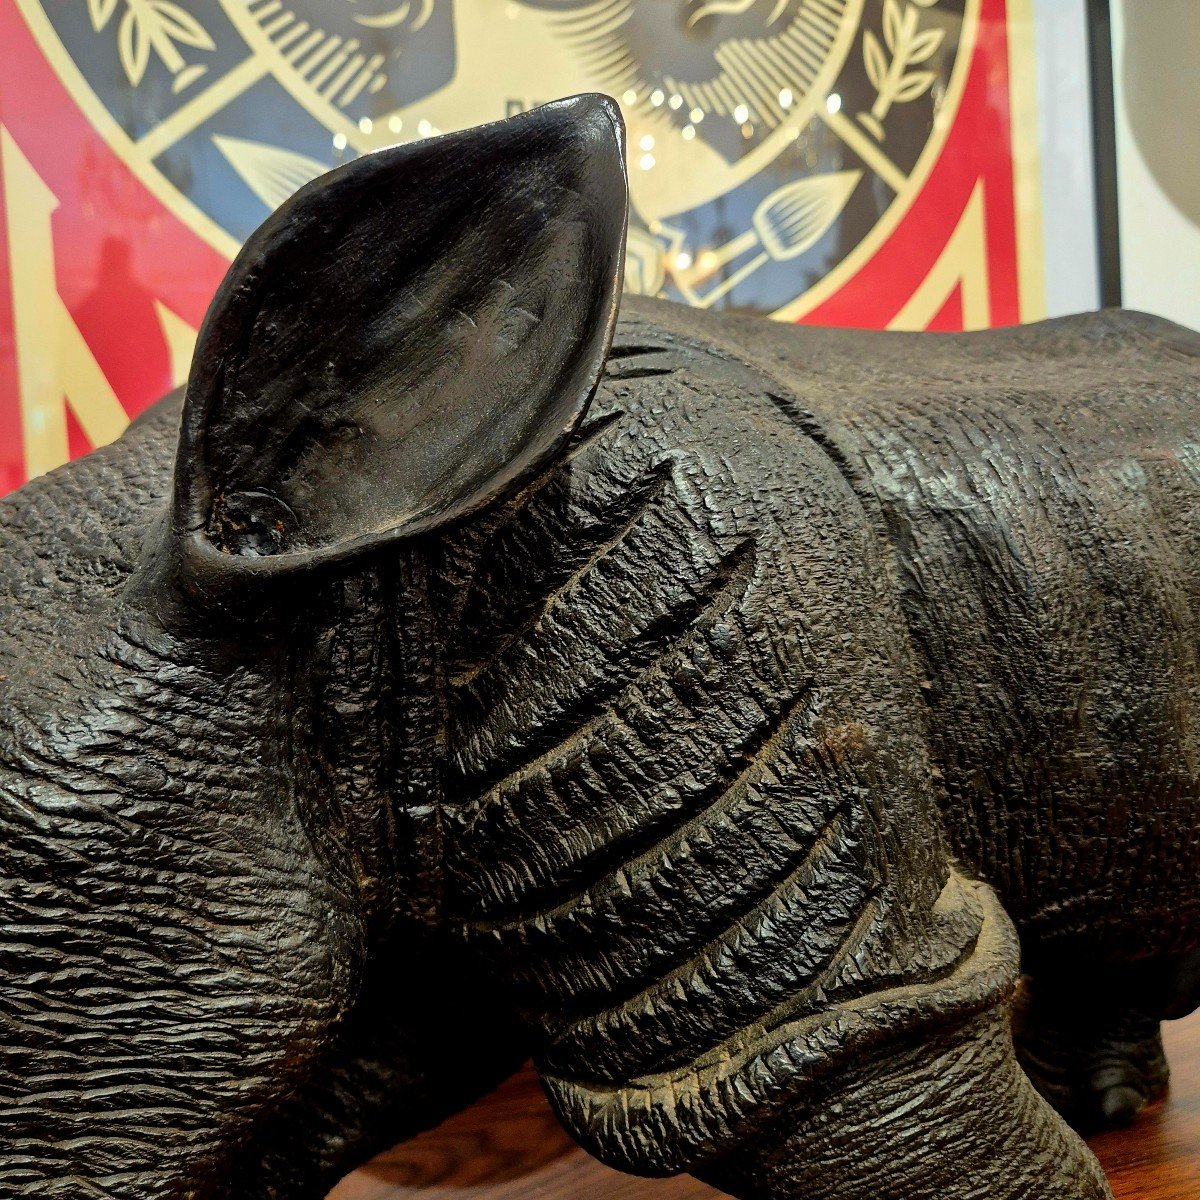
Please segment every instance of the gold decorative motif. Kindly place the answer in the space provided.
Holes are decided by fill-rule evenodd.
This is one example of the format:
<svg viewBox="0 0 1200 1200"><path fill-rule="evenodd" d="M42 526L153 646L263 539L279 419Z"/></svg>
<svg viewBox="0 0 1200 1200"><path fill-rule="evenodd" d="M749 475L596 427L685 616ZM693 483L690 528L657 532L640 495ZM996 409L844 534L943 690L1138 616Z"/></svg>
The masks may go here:
<svg viewBox="0 0 1200 1200"><path fill-rule="evenodd" d="M938 77L934 70L913 71L909 69L931 59L943 42L945 32L940 29L919 30L921 9L931 7L938 0L914 0L904 7L899 0L885 0L883 15L884 48L870 29L863 34L863 57L867 75L877 94L869 113L859 113L859 120L881 141L885 138L883 122L893 105L913 101L925 93Z"/></svg>
<svg viewBox="0 0 1200 1200"><path fill-rule="evenodd" d="M208 69L202 64L188 64L178 49L180 45L204 51L214 51L215 44L207 31L193 15L171 0L125 0L125 11L118 27L118 51L122 66L131 85L136 88L142 81L153 50L173 76L173 92L179 93ZM114 15L120 0L87 0L89 16L96 33L104 30Z"/></svg>
<svg viewBox="0 0 1200 1200"><path fill-rule="evenodd" d="M859 170L849 170L799 179L782 186L767 196L754 211L750 228L720 248L701 254L691 271L675 271L675 279L690 302L699 307L709 307L771 260L784 261L797 257L816 244L838 218L864 173ZM705 294L697 287L723 267L756 250L755 254Z"/></svg>
<svg viewBox="0 0 1200 1200"><path fill-rule="evenodd" d="M660 292L665 282L665 265L662 247L658 240L644 230L631 225L627 237L624 288L632 294L654 296Z"/></svg>
<svg viewBox="0 0 1200 1200"><path fill-rule="evenodd" d="M353 18L356 24L369 28L394 28L409 21L412 32L419 31L428 21L433 12L434 0L403 0L396 8L384 13L371 16L356 13Z"/></svg>
<svg viewBox="0 0 1200 1200"><path fill-rule="evenodd" d="M252 140L214 134L212 141L246 184L270 210L274 210L297 190L328 169L327 165L298 153Z"/></svg>
<svg viewBox="0 0 1200 1200"><path fill-rule="evenodd" d="M851 170L805 178L785 185L773 192L760 204L753 217L753 226L764 249L771 257L784 261L797 256L815 244L837 218L862 176L861 170Z"/></svg>
<svg viewBox="0 0 1200 1200"><path fill-rule="evenodd" d="M178 91L201 71L212 38L233 43L244 55L131 141L56 37L46 0L15 0L32 29L97 127L156 193L208 240L230 254L235 241L206 208L172 182L165 153L202 129L255 198L272 208L322 169L374 148L479 123L575 91L604 90L620 100L628 128L631 224L627 277L631 290L674 295L695 305L762 306L792 320L849 277L892 230L929 173L961 97L982 0L803 0L451 0L83 0L74 19L117 32L118 72L140 81L165 62ZM289 147L248 140L238 120L207 126L254 87L266 103L292 103L325 130L328 152L306 135ZM910 137L883 142L883 125L925 123L930 90L944 119L931 123L915 160ZM865 112L842 106L866 85ZM683 42L662 36L671 23L690 30ZM826 236L839 220L849 222L836 241Z"/></svg>
<svg viewBox="0 0 1200 1200"><path fill-rule="evenodd" d="M706 17L717 15L740 15L748 11L756 0L702 0L689 18L687 24L690 29ZM787 8L789 0L777 0L774 8L764 22L764 26L768 27L774 24Z"/></svg>
<svg viewBox="0 0 1200 1200"><path fill-rule="evenodd" d="M8 244L13 304L13 322L25 472L30 479L62 464L69 458L68 409L91 444L99 447L119 437L128 423L127 415L57 289L52 215L60 202L5 129L0 124L0 194Z"/></svg>

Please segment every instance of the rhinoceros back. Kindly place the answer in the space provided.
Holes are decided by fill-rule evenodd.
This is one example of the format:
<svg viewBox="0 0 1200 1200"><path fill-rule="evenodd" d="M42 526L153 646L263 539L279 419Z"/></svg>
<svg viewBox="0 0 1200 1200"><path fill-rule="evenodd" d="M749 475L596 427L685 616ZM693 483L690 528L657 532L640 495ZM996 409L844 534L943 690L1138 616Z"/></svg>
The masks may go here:
<svg viewBox="0 0 1200 1200"><path fill-rule="evenodd" d="M1027 960L1115 962L1189 949L1200 916L1200 337L1154 317L1111 311L987 333L933 337L787 328L761 321L712 322L713 331L771 372L796 399L793 416L837 461L888 546L901 604L923 672L934 764L944 774L946 826L957 854L993 882L1020 929Z"/></svg>

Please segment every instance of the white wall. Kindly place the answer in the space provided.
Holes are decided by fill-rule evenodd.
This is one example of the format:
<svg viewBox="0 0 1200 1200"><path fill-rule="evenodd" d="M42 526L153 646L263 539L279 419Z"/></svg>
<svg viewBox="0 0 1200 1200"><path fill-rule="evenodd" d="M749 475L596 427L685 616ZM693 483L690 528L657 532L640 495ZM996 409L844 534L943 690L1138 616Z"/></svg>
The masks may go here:
<svg viewBox="0 0 1200 1200"><path fill-rule="evenodd" d="M1085 3L1081 0L1033 0L1045 272L1045 298L1048 317L1095 309L1099 304L1099 286L1090 79Z"/></svg>
<svg viewBox="0 0 1200 1200"><path fill-rule="evenodd" d="M1125 306L1153 312L1200 329L1200 0L1112 0L1117 147L1123 301Z"/></svg>

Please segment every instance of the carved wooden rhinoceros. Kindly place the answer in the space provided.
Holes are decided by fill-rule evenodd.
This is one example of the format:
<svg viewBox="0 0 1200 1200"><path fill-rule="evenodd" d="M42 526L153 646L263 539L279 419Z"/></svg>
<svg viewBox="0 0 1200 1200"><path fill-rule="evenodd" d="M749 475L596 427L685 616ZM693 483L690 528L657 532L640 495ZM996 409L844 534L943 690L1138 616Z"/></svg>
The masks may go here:
<svg viewBox="0 0 1200 1200"><path fill-rule="evenodd" d="M1021 958L1033 981L1020 1008L1021 1053L1044 1094L1080 1121L1128 1117L1165 1079L1157 1022L1195 1005L1200 883L1200 338L1155 319L1115 312L978 335L937 337L801 329L630 299L617 317L626 207L620 121L608 100L583 96L490 126L365 156L304 189L252 236L217 295L201 334L186 397L168 397L112 445L0 501L0 1194L19 1197L228 1200L315 1197L371 1149L435 1123L531 1054L570 1132L608 1163L647 1174L689 1170L742 1197L840 1200L1101 1200L1109 1191L1093 1158L1017 1067L1010 1014Z"/></svg>

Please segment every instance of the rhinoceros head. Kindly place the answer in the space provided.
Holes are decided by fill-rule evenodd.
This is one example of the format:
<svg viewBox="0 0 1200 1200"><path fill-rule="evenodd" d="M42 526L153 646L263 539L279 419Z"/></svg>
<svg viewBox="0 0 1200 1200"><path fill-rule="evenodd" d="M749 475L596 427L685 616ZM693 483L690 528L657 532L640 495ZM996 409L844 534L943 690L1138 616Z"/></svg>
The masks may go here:
<svg viewBox="0 0 1200 1200"><path fill-rule="evenodd" d="M112 446L33 483L0 504L0 1099L6 1110L0 1193L74 1197L303 1195L365 1130L396 1137L484 1083L513 1051L478 1018L478 1042L453 1031L457 977L436 939L438 665L429 638L423 547L552 465L586 409L601 372L616 316L626 208L620 119L609 101L584 96L470 132L382 150L305 187L255 233L231 267L202 327L182 412L167 400Z"/></svg>

